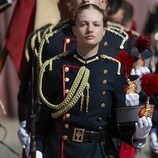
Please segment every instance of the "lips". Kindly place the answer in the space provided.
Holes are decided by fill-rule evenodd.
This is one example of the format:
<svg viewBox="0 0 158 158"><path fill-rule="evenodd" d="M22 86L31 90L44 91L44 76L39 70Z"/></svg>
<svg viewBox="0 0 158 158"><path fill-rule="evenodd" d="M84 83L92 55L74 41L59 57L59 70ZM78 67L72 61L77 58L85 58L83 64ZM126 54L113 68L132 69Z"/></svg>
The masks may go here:
<svg viewBox="0 0 158 158"><path fill-rule="evenodd" d="M88 35L87 34L86 39L89 39L90 40L95 38L96 37L92 35Z"/></svg>

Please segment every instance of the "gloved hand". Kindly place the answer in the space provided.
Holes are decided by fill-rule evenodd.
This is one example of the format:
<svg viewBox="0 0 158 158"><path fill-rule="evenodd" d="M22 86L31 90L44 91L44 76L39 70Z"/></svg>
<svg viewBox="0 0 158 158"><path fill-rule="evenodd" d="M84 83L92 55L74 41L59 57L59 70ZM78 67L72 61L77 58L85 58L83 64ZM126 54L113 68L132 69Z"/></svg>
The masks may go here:
<svg viewBox="0 0 158 158"><path fill-rule="evenodd" d="M30 137L26 130L26 121L22 121L20 124L20 128L18 130L17 134L19 139L21 143L24 148L29 145L27 144L30 144Z"/></svg>
<svg viewBox="0 0 158 158"><path fill-rule="evenodd" d="M139 95L136 93L128 93L130 94L126 94L126 106L135 106L139 105Z"/></svg>
<svg viewBox="0 0 158 158"><path fill-rule="evenodd" d="M12 3L14 1L12 0L8 0L8 3Z"/></svg>
<svg viewBox="0 0 158 158"><path fill-rule="evenodd" d="M30 158L30 137L28 137L24 150L25 150L26 157L29 158Z"/></svg>
<svg viewBox="0 0 158 158"><path fill-rule="evenodd" d="M36 158L43 158L43 156L41 152L40 151L36 151Z"/></svg>
<svg viewBox="0 0 158 158"><path fill-rule="evenodd" d="M149 68L144 66L145 67L136 68L132 68L131 73L131 75L137 75L141 78L142 75L147 73L151 73L150 72Z"/></svg>
<svg viewBox="0 0 158 158"><path fill-rule="evenodd" d="M152 126L152 122L150 117L147 117L147 118L144 116L140 118L139 117L138 122L135 123L136 130L134 134L134 136L138 139L143 139L147 137L148 136Z"/></svg>
<svg viewBox="0 0 158 158"><path fill-rule="evenodd" d="M158 153L158 142L157 129L155 128L153 128L150 133L150 141L151 149L156 153Z"/></svg>

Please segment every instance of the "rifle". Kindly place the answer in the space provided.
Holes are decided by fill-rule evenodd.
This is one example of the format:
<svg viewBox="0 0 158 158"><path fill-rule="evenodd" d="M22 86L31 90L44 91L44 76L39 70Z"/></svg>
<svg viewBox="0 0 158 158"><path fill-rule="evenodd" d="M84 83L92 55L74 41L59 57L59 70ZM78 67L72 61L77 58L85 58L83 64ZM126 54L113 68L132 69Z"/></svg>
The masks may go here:
<svg viewBox="0 0 158 158"><path fill-rule="evenodd" d="M34 54L33 53L32 60L32 69L31 74L32 72L31 77L32 75L31 82L31 105L32 103L31 108L31 118L30 116L31 120L31 139L30 150L31 158L36 158L36 142L35 137L36 121L36 110L37 112L36 106L36 102L37 104L36 99L37 97L35 91L36 87L35 82L36 77L35 79L36 74L35 69L35 63L36 65L35 58L36 58Z"/></svg>

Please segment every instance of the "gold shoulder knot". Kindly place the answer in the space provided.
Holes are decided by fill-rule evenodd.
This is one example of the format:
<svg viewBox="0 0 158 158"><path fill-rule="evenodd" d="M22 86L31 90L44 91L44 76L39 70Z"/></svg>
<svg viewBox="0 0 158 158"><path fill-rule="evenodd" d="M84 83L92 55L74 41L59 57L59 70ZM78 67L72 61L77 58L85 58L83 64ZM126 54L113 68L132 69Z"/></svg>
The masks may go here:
<svg viewBox="0 0 158 158"><path fill-rule="evenodd" d="M107 24L106 30L111 32L115 34L116 35L120 36L122 39L122 41L120 45L120 49L124 49L124 45L126 41L127 41L129 37L126 31L125 30L125 29L122 25L108 21Z"/></svg>
<svg viewBox="0 0 158 158"><path fill-rule="evenodd" d="M116 59L112 57L108 56L104 54L103 55L102 53L101 58L113 61L117 63L118 64L117 75L120 75L121 65L120 61L119 61Z"/></svg>

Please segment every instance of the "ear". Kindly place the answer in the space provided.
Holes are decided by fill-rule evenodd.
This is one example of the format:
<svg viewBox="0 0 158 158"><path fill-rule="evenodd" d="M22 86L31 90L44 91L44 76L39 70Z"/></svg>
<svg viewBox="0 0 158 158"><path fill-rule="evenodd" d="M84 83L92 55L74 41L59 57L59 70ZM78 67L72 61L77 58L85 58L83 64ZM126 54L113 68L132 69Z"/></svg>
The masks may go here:
<svg viewBox="0 0 158 158"><path fill-rule="evenodd" d="M105 26L104 28L103 37L105 34L106 30Z"/></svg>
<svg viewBox="0 0 158 158"><path fill-rule="evenodd" d="M103 9L105 10L107 8L108 0L100 0L101 7L100 5L101 9Z"/></svg>

